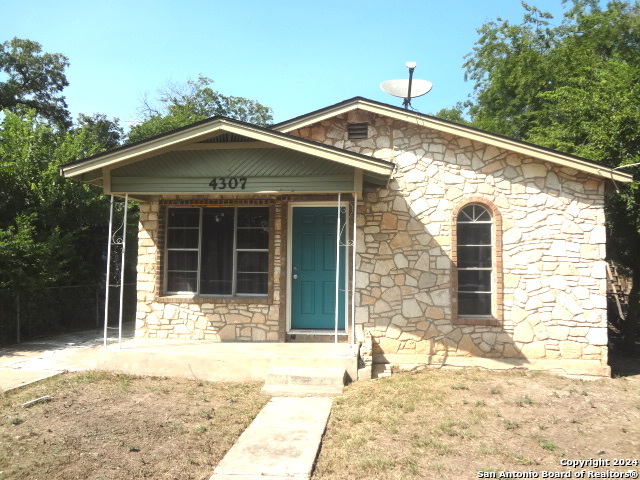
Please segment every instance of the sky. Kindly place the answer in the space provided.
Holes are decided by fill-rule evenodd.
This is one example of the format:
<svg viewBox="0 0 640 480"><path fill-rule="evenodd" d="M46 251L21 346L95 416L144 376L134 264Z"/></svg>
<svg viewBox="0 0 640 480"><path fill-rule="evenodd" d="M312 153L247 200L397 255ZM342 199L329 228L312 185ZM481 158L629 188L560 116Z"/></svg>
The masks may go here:
<svg viewBox="0 0 640 480"><path fill-rule="evenodd" d="M474 85L464 81L464 57L471 51L478 38L477 29L485 23L498 17L519 23L524 12L519 0L326 0L320 2L280 0L38 0L0 0L1 42L17 37L39 42L45 52L65 54L70 61L66 76L70 84L64 92L72 115L100 113L120 119L123 125L136 120L143 94L153 98L156 91L168 82L183 83L202 74L215 80L214 88L223 94L250 98L272 108L276 123L358 96L398 106L402 106L402 99L387 95L379 86L383 80L408 78L407 61L417 62L414 77L432 82L434 88L426 95L413 100L412 107L423 113L433 113L467 99ZM564 10L561 0L528 0L531 4L554 14L558 23Z"/></svg>

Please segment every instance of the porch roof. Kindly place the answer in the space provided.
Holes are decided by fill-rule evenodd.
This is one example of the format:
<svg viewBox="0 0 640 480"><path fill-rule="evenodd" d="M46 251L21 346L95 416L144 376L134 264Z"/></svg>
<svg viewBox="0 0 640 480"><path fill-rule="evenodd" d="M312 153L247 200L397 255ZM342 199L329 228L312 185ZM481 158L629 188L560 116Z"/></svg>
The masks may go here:
<svg viewBox="0 0 640 480"><path fill-rule="evenodd" d="M330 192L361 190L363 181L375 184L385 184L394 169L393 163L344 150L270 129L218 116L136 143L124 146L61 166L60 175L103 187L104 193L130 193L142 195L169 193L212 193L211 181L215 178L245 178L241 188L219 190L215 193Z"/></svg>

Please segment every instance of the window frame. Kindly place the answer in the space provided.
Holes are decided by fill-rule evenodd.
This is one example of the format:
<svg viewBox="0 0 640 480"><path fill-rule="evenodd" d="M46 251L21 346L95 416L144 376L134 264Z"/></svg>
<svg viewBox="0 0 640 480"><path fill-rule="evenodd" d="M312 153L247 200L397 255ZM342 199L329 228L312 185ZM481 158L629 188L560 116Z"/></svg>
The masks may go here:
<svg viewBox="0 0 640 480"><path fill-rule="evenodd" d="M164 214L164 235L162 289L163 295L169 297L180 297L236 300L251 299L266 300L271 298L271 288L269 279L272 275L272 260L271 256L273 236L273 225L272 210L270 205L258 204L256 205L167 205ZM233 243L231 248L233 252L231 280L232 284L231 294L217 294L201 293L202 289L201 284L202 279L203 221L205 210L214 210L217 209L233 209ZM172 291L168 289L170 269L169 268L169 251L195 251L196 248L169 247L169 231L175 227L169 227L169 218L171 211L181 209L198 209L198 227L177 227L185 229L197 229L198 233L196 284L196 291ZM267 276L265 293L237 293L238 277L238 252L258 252L267 254L267 271L263 274ZM244 208L267 208L268 230L268 240L266 248L256 249L238 248L238 229L261 228L259 227L238 227L238 211ZM241 272L245 273L262 273L264 272Z"/></svg>
<svg viewBox="0 0 640 480"><path fill-rule="evenodd" d="M482 205L475 203L470 203L461 208L456 217L457 242L458 264L457 268L458 282L457 300L459 312L459 317L477 317L479 318L492 316L494 287L494 265L493 252L494 248L493 241L493 221L490 211ZM484 295L489 295L489 313L484 313L474 312L466 314L460 313L461 297L464 293ZM489 272L489 290L461 290L460 285L460 272ZM460 225L482 225L489 230L489 235L488 244L481 241L477 243L470 243L470 239L465 239L464 243L461 242ZM473 262L470 266L461 266L460 262L462 258L462 249L481 248L487 249L488 246L489 252L489 266L482 266L483 262L478 255L478 260ZM465 211L470 208L474 210L471 216L467 215ZM480 218L486 213L488 220ZM476 213L475 208L480 208L482 212ZM462 218L463 214L467 216L467 219Z"/></svg>
<svg viewBox="0 0 640 480"><path fill-rule="evenodd" d="M453 211L451 227L452 247L451 253L452 261L452 323L458 325L480 325L495 326L502 325L503 317L503 283L502 260L502 218L497 208L488 200L482 197L471 197L460 203ZM463 209L471 205L478 205L487 211L491 219L491 286L490 299L491 313L486 315L474 314L459 315L459 295L458 280L459 246L457 229L458 225L458 219Z"/></svg>

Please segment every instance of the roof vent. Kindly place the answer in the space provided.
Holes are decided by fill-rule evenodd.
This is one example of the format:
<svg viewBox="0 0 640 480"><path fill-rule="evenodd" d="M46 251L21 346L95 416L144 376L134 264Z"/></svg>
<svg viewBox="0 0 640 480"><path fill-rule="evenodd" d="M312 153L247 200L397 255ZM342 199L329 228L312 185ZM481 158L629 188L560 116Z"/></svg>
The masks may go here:
<svg viewBox="0 0 640 480"><path fill-rule="evenodd" d="M348 140L355 140L364 139L368 138L368 123L352 123L348 125Z"/></svg>

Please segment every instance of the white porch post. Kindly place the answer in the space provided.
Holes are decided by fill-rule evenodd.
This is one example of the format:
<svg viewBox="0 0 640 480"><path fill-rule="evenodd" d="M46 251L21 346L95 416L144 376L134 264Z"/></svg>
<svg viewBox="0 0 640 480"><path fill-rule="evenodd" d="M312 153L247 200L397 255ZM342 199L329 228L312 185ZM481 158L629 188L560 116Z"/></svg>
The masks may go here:
<svg viewBox="0 0 640 480"><path fill-rule="evenodd" d="M122 338L123 303L124 285L124 281L126 265L125 260L126 246L127 224L128 198L128 192L125 196L125 200L123 216L123 236L122 241L121 264L120 292L119 307L119 321L118 342L119 348L121 348Z"/></svg>
<svg viewBox="0 0 640 480"><path fill-rule="evenodd" d="M109 301L110 279L111 250L112 242L113 211L114 203L114 196L111 194L110 203L109 228L108 229L108 244L106 266L105 294L104 309L104 333L103 346L107 347L108 318Z"/></svg>
<svg viewBox="0 0 640 480"><path fill-rule="evenodd" d="M357 192L353 192L353 217L352 242L352 273L351 280L352 278L351 287L352 285L351 294L351 318L352 324L351 341L352 345L355 345L356 341L355 330L356 326L355 317L355 308L356 286L356 265L357 243L357 203L358 201Z"/></svg>
<svg viewBox="0 0 640 480"><path fill-rule="evenodd" d="M336 244L336 278L335 299L335 303L334 342L337 346L338 340L338 334L339 312L339 286L340 264L340 232L341 234L340 221L341 195L339 192L338 196L337 209L337 226L336 231L337 235Z"/></svg>

